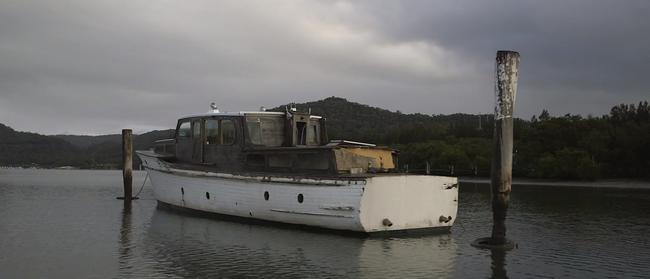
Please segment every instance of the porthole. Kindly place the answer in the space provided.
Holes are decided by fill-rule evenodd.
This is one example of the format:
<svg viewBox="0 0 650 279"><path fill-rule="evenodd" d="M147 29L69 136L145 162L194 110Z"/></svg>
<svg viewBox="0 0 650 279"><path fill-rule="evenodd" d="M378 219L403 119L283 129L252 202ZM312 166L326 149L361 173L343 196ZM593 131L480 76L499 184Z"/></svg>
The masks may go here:
<svg viewBox="0 0 650 279"><path fill-rule="evenodd" d="M206 195L206 199L210 200L208 199L210 199L210 195L209 192L206 192L205 195Z"/></svg>
<svg viewBox="0 0 650 279"><path fill-rule="evenodd" d="M297 199L299 203L303 203L304 199L303 194L298 194Z"/></svg>
<svg viewBox="0 0 650 279"><path fill-rule="evenodd" d="M268 201L270 196L269 197L269 193L270 192L266 191L264 193L264 199Z"/></svg>

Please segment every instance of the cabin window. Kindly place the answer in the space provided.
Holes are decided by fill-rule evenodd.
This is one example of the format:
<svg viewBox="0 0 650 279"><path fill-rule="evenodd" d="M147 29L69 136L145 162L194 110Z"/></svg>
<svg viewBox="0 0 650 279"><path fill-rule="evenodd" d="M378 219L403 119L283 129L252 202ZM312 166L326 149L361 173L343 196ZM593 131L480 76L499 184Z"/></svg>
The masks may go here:
<svg viewBox="0 0 650 279"><path fill-rule="evenodd" d="M192 125L193 127L192 137L195 139L200 139L201 137L201 122L199 121L193 121Z"/></svg>
<svg viewBox="0 0 650 279"><path fill-rule="evenodd" d="M222 143L222 144L226 145L230 145L234 143L235 141L235 126L233 121L231 120L222 120L221 123Z"/></svg>
<svg viewBox="0 0 650 279"><path fill-rule="evenodd" d="M251 143L254 144L259 145L263 144L262 141L261 121L258 117L256 121L247 121L247 127Z"/></svg>
<svg viewBox="0 0 650 279"><path fill-rule="evenodd" d="M249 139L252 144L274 147L282 145L284 140L284 117L258 116L246 118L248 134L249 134Z"/></svg>
<svg viewBox="0 0 650 279"><path fill-rule="evenodd" d="M206 140L206 144L210 145L211 144L219 144L219 121L215 119L206 119L205 122Z"/></svg>
<svg viewBox="0 0 650 279"><path fill-rule="evenodd" d="M182 122L179 126L178 133L178 137L184 137L186 138L191 136L191 125L189 121L185 121L187 122Z"/></svg>

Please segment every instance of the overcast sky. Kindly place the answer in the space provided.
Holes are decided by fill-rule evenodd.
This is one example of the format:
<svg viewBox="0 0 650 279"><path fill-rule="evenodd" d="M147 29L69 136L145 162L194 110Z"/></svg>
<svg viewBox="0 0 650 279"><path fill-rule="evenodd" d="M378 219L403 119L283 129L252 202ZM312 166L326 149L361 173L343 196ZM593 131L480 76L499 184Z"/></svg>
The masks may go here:
<svg viewBox="0 0 650 279"><path fill-rule="evenodd" d="M179 116L207 111L212 100L226 111L248 110L294 102L311 101L333 96L388 109L429 114L472 113L491 113L493 109L493 76L495 52L500 49L513 49L522 53L516 116L528 118L546 108L555 116L567 113L602 115L613 105L650 99L650 0L477 1L292 1L102 0L56 1L0 0L0 122L19 130L51 134L92 134L119 133L122 128L132 128L137 132L173 127Z"/></svg>

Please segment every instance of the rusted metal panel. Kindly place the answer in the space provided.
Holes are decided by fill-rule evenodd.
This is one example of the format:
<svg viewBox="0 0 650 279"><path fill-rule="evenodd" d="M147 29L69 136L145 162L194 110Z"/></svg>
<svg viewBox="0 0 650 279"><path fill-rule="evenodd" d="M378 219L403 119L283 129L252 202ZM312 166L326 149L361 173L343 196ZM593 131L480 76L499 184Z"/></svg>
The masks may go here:
<svg viewBox="0 0 650 279"><path fill-rule="evenodd" d="M362 169L365 173L370 170L379 171L394 169L393 155L391 150L372 148L338 148L333 150L336 157L336 161L337 171L342 172L351 172L357 169Z"/></svg>

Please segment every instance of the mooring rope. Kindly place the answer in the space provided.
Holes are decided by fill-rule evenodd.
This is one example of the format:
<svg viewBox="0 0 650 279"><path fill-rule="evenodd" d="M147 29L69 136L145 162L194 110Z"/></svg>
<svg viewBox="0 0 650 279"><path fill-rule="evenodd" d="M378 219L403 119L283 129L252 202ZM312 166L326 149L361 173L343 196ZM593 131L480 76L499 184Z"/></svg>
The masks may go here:
<svg viewBox="0 0 650 279"><path fill-rule="evenodd" d="M144 187L146 182L149 175L149 174L147 171L147 175L146 175L142 185L138 192L137 193L134 197L138 197L141 192L142 191Z"/></svg>

